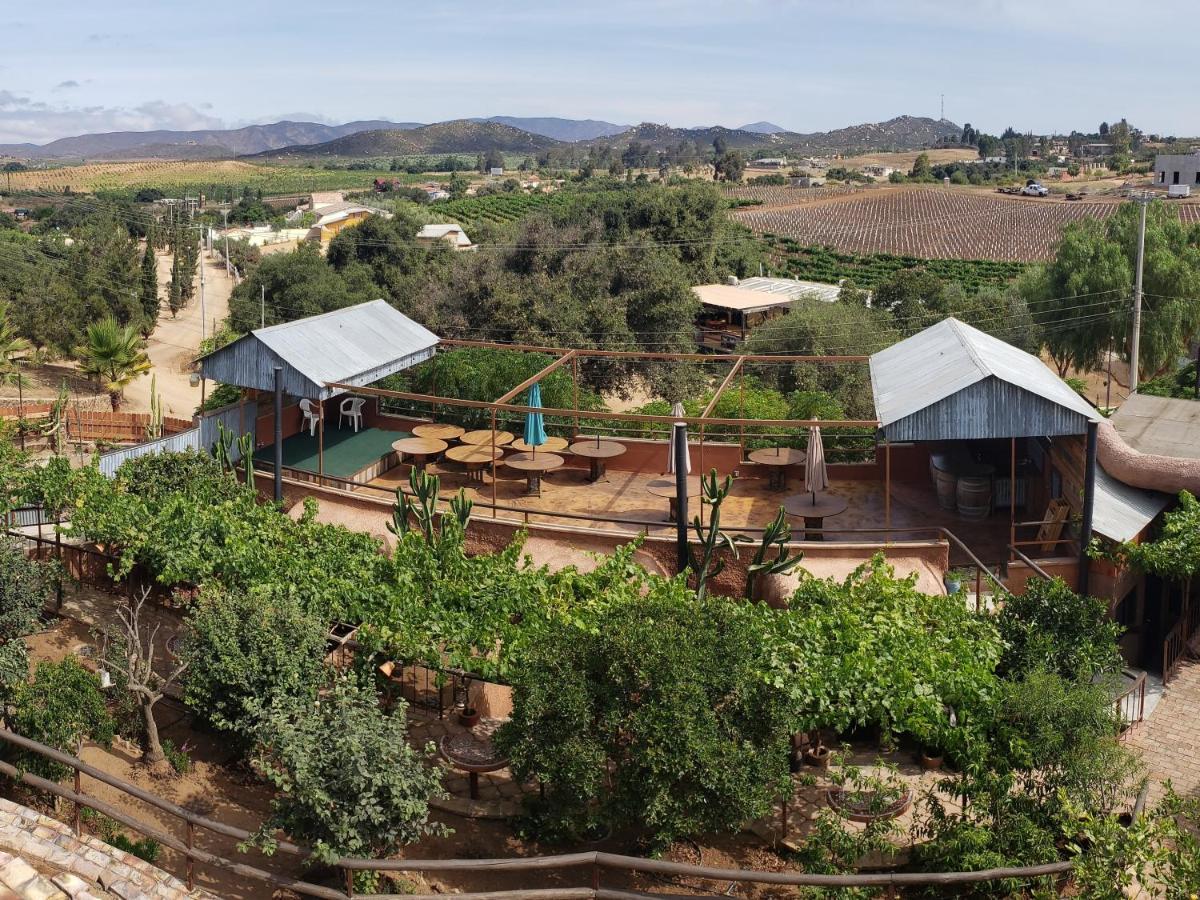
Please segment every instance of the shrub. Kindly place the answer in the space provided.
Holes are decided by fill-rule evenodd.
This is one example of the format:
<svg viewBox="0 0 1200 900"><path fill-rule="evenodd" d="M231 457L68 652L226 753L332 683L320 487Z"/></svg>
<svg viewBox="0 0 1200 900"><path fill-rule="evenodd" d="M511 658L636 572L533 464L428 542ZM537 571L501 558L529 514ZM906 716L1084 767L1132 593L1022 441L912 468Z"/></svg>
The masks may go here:
<svg viewBox="0 0 1200 900"><path fill-rule="evenodd" d="M42 662L38 664L32 680L17 686L13 693L12 710L9 720L12 729L19 734L66 753L77 755L82 743L89 738L107 746L113 735L113 722L107 711L97 676L87 670L73 657L67 657L59 662ZM70 771L64 766L32 753L22 752L20 766L33 773L54 780L64 777Z"/></svg>
<svg viewBox="0 0 1200 900"><path fill-rule="evenodd" d="M0 701L10 696L13 689L28 678L28 652L22 637L31 633L36 627L41 613L52 594L52 565L27 558L22 547L14 541L0 538Z"/></svg>
<svg viewBox="0 0 1200 900"><path fill-rule="evenodd" d="M257 734L261 744L255 764L277 791L270 816L255 838L269 853L274 847L273 833L278 829L313 846L315 859L327 862L341 855L365 857L386 855L440 829L428 822L428 799L442 795L439 769L426 764L432 745L423 754L409 745L404 703L391 715L381 710L373 687L343 675L335 680L316 703L296 698L278 701L265 709Z"/></svg>
<svg viewBox="0 0 1200 900"><path fill-rule="evenodd" d="M784 697L764 680L758 608L732 603L723 598L699 600L679 580L650 579L648 593L610 606L589 621L567 617L553 622L516 665L513 675L515 712L496 737L518 778L536 777L545 787L545 798L532 800L533 826L547 837L580 836L598 824L631 829L660 847L681 836L733 829L767 812L787 776L788 718Z"/></svg>
<svg viewBox="0 0 1200 900"><path fill-rule="evenodd" d="M163 755L177 774L187 774L191 767L191 760L186 747L178 747L169 739L164 739L160 742Z"/></svg>
<svg viewBox="0 0 1200 900"><path fill-rule="evenodd" d="M1007 598L996 622L1006 646L999 669L1015 678L1045 668L1064 677L1089 680L1097 673L1114 671L1122 664L1116 643L1122 627L1108 619L1105 601L1076 594L1060 579L1031 579L1024 594Z"/></svg>
<svg viewBox="0 0 1200 900"><path fill-rule="evenodd" d="M189 664L184 700L204 723L231 736L244 749L248 747L255 727L258 708L293 699L308 701L314 696L322 671L326 623L322 618L306 611L298 600L284 588L260 589L232 592L220 589L205 589L187 619L189 630L181 652Z"/></svg>

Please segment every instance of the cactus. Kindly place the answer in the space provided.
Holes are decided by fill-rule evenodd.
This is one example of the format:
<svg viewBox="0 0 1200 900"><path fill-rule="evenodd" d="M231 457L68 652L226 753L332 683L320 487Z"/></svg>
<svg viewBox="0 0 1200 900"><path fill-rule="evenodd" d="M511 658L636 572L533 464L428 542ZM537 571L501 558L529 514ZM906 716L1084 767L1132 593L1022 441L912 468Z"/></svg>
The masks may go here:
<svg viewBox="0 0 1200 900"><path fill-rule="evenodd" d="M764 574L783 574L797 566L803 559L803 553L789 557L787 546L791 539L791 529L786 517L786 512L781 505L774 520L766 526L759 546L748 568L745 595L746 599L753 599L754 582L757 577ZM776 556L772 559L767 559L772 547L776 548Z"/></svg>
<svg viewBox="0 0 1200 900"><path fill-rule="evenodd" d="M154 440L163 437L164 419L161 396L156 391L156 375L152 374L150 390L150 404L149 421L145 429L147 440Z"/></svg>
<svg viewBox="0 0 1200 900"><path fill-rule="evenodd" d="M253 458L254 450L254 436L252 432L245 432L237 441L241 461L244 467L245 483L248 487L255 487Z"/></svg>
<svg viewBox="0 0 1200 900"><path fill-rule="evenodd" d="M396 502L393 507L392 520L386 524L387 529L399 538L414 530L411 520L415 520L418 529L430 546L435 546L446 536L447 520L443 515L440 534L435 528L435 521L438 515L437 506L440 489L440 479L414 467L410 473L410 486L412 490L412 498L403 491L402 487L396 488ZM461 488L458 493L449 503L450 511L459 528L465 530L471 514L473 503Z"/></svg>
<svg viewBox="0 0 1200 900"><path fill-rule="evenodd" d="M69 392L65 378L61 384L58 395L51 407L48 422L42 431L55 455L62 455L66 445L66 415L69 398Z"/></svg>
<svg viewBox="0 0 1200 900"><path fill-rule="evenodd" d="M733 476L726 476L723 482L719 481L715 467L708 475L701 477L702 503L710 507L707 525L702 525L700 516L693 517L693 526L700 542L701 552L699 556L692 554L692 568L695 574L697 598L706 596L708 579L718 576L725 566L725 560L716 559L717 550L727 548L735 560L739 557L736 542L749 540L742 535L734 539L720 529L721 505L729 493L733 482Z"/></svg>

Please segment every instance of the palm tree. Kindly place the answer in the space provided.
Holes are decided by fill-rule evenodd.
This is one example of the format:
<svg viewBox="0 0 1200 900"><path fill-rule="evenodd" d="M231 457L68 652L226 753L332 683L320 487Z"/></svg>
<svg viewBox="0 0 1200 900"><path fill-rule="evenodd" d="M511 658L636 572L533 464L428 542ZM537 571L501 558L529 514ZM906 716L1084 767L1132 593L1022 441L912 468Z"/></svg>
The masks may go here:
<svg viewBox="0 0 1200 900"><path fill-rule="evenodd" d="M31 345L29 341L18 335L8 318L7 302L0 302L0 384L14 384L22 383L22 376L18 368L19 364L24 361L31 350Z"/></svg>
<svg viewBox="0 0 1200 900"><path fill-rule="evenodd" d="M126 387L137 377L149 371L152 365L144 350L144 342L134 327L120 325L113 316L87 326L85 343L75 350L75 354L81 365L81 371L100 382L109 395L113 411L118 411Z"/></svg>

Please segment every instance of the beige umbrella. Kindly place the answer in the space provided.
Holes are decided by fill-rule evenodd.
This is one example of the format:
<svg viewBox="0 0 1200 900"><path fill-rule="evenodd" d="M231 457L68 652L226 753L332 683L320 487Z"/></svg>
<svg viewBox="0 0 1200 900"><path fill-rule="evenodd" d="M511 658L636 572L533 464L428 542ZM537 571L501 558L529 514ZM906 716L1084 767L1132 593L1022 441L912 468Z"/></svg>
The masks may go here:
<svg viewBox="0 0 1200 900"><path fill-rule="evenodd" d="M812 426L809 430L809 437L806 452L805 479L805 492L812 494L812 502L815 506L817 493L828 489L829 483L821 432L819 426Z"/></svg>
<svg viewBox="0 0 1200 900"><path fill-rule="evenodd" d="M670 474L675 474L675 458L673 440L668 440L668 456L666 472ZM682 402L676 402L673 406L670 414L678 419L684 418L686 414ZM685 457L685 474L690 474L690 448L688 448ZM674 432L672 429L672 437Z"/></svg>

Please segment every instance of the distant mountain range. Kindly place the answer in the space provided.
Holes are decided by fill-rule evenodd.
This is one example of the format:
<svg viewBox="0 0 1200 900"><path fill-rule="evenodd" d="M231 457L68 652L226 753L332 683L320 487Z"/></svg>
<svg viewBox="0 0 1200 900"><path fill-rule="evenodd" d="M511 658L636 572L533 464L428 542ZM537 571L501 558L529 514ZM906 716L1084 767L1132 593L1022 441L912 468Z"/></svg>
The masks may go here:
<svg viewBox="0 0 1200 900"><path fill-rule="evenodd" d="M117 132L63 138L40 146L29 144L0 145L0 156L36 159L205 159L243 156L372 157L448 153L476 153L494 149L509 153L540 152L561 143L626 145L635 140L661 150L685 142L709 146L719 138L731 149L818 154L917 149L960 134L961 127L949 121L902 115L886 122L857 125L828 132L794 133L768 122L755 122L736 129L720 127L677 128L646 122L633 127L595 120L496 116L489 118L455 120L433 124L379 120L358 121L337 125L289 121L224 130Z"/></svg>

